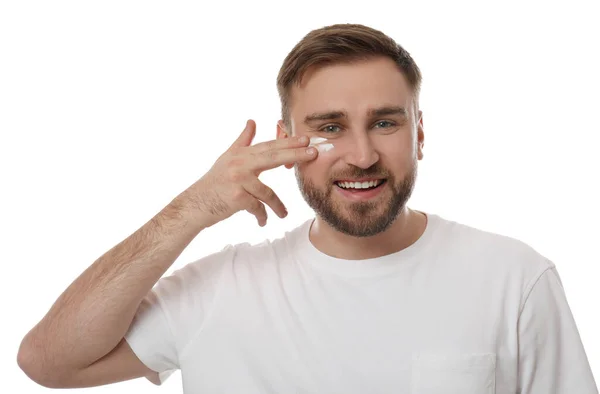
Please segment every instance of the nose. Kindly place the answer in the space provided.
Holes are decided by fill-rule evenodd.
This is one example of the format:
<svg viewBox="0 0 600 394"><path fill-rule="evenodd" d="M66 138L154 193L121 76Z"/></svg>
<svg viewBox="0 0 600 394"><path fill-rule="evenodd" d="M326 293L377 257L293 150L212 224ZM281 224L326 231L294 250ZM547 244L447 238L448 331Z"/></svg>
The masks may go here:
<svg viewBox="0 0 600 394"><path fill-rule="evenodd" d="M379 155L374 147L373 143L367 133L356 133L348 142L349 146L347 149L346 162L355 166L365 169L369 168L379 160Z"/></svg>

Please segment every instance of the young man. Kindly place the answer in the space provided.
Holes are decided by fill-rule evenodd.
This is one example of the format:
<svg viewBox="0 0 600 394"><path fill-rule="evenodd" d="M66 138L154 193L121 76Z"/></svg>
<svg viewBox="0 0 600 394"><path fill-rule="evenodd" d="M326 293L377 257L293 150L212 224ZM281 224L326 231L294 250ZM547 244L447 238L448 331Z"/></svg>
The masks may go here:
<svg viewBox="0 0 600 394"><path fill-rule="evenodd" d="M209 171L137 231L97 260L63 293L43 320L24 337L18 356L19 365L33 380L48 387L89 387L145 376L158 385L175 369L180 369L185 393L324 393L505 394L598 393L587 359L554 264L520 241L486 232L406 207L416 181L418 162L423 157L424 129L418 102L421 73L410 55L382 32L360 25L334 25L310 32L286 57L278 78L283 113L273 141L252 145L256 125L252 121ZM185 266L170 276L160 279L182 251L203 230L243 209L253 213L261 226L267 222L265 203L282 218L287 210L272 190L257 179L260 172L283 165L294 168L302 196L315 212L315 218L273 240L256 245L236 244ZM315 147L307 151L310 137Z"/></svg>

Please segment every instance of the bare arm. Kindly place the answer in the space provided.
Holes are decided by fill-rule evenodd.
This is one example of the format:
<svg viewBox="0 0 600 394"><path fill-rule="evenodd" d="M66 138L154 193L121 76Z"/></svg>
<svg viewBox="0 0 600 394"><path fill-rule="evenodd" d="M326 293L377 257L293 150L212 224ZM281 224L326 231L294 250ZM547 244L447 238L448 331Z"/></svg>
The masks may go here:
<svg viewBox="0 0 600 394"><path fill-rule="evenodd" d="M176 199L137 231L103 255L78 277L60 296L43 319L26 335L21 344L18 357L19 366L35 381L46 386L64 385L63 381L75 377L75 372L83 370L110 353L121 341L130 325L141 301L186 247L202 229L202 224L188 222L182 205ZM143 374L127 378L143 376L152 371L142 369ZM133 354L127 345L125 349Z"/></svg>
<svg viewBox="0 0 600 394"><path fill-rule="evenodd" d="M22 340L17 359L18 363L29 377L40 384L50 387L80 387L95 386L145 376L156 383L157 374L143 365L123 339L143 299L192 240L203 230L241 210L245 210L256 216L259 224L264 225L268 219L264 204L268 204L280 217L285 217L286 209L275 193L258 179L260 172L277 167L316 159L316 153L306 153L307 139L293 138L277 141L270 141L250 146L255 134L255 122L248 122L246 128L234 143L217 161L208 173L181 194L136 232L104 254L77 278L57 300L46 315Z"/></svg>

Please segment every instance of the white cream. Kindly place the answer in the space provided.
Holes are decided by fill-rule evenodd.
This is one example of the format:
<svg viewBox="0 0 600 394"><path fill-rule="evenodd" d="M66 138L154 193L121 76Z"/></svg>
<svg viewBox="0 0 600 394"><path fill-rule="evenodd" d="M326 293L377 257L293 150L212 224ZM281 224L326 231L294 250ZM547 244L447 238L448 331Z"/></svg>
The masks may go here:
<svg viewBox="0 0 600 394"><path fill-rule="evenodd" d="M313 146L317 148L320 152L327 152L334 148L334 145L331 143L326 143L327 139L322 137L311 137L309 146Z"/></svg>
<svg viewBox="0 0 600 394"><path fill-rule="evenodd" d="M327 139L322 137L311 137L310 139L310 143L309 145L313 146L320 143L327 141Z"/></svg>
<svg viewBox="0 0 600 394"><path fill-rule="evenodd" d="M327 152L334 148L334 145L330 143L319 144L315 147L321 152Z"/></svg>

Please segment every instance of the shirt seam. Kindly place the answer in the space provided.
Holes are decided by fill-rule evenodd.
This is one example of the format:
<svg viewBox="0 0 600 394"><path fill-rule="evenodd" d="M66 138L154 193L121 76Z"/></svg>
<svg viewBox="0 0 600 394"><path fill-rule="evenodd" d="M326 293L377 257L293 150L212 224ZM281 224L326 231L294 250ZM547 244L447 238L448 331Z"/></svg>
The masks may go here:
<svg viewBox="0 0 600 394"><path fill-rule="evenodd" d="M544 268L538 275L534 276L527 286L524 292L524 298L521 305L519 309L518 317L517 321L520 321L521 316L524 309L534 289L541 279L547 272L555 269L554 265L550 264L550 265ZM548 260L544 260L548 263Z"/></svg>

